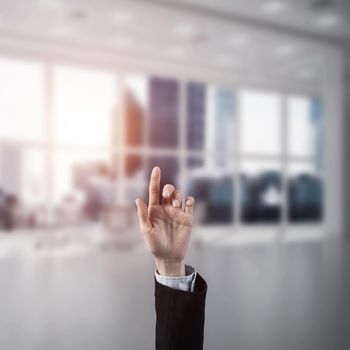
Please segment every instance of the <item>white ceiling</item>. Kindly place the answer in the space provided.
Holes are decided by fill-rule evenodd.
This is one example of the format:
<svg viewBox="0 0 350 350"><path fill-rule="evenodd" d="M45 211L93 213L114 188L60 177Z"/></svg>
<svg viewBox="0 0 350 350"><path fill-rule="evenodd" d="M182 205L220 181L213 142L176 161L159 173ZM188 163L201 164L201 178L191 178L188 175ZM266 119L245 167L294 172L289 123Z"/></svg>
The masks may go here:
<svg viewBox="0 0 350 350"><path fill-rule="evenodd" d="M247 20L256 25L278 25L280 29L288 30L292 29L301 33L314 33L321 37L350 38L350 4L349 0L214 0L143 0L172 5L190 7L194 11L202 11L214 14L218 16L223 15L244 21Z"/></svg>
<svg viewBox="0 0 350 350"><path fill-rule="evenodd" d="M0 0L0 37L16 34L33 39L91 46L142 57L156 57L167 60L222 69L239 70L245 74L251 74L263 70L273 75L304 80L316 80L322 67L323 43L327 44L346 38L349 32L348 8L346 0L318 0L319 5L316 10L312 5L316 0L146 0L18 0Z"/></svg>

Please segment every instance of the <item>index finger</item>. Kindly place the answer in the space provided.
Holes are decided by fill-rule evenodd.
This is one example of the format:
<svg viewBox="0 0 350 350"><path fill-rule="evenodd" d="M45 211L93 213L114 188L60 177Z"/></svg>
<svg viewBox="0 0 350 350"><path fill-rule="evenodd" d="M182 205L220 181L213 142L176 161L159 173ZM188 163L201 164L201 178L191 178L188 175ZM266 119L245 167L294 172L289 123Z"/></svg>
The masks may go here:
<svg viewBox="0 0 350 350"><path fill-rule="evenodd" d="M157 205L159 204L160 186L160 180L161 172L159 167L154 167L151 174L149 188L149 206L152 205Z"/></svg>

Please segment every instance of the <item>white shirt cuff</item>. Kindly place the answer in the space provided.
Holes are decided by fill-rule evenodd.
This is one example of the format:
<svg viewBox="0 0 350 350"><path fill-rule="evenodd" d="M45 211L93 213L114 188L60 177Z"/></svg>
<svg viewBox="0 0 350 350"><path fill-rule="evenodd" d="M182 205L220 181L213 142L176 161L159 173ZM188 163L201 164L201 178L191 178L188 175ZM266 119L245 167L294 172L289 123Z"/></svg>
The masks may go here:
<svg viewBox="0 0 350 350"><path fill-rule="evenodd" d="M194 290L196 276L196 272L192 266L186 265L185 268L186 276L177 277L165 276L159 274L157 270L155 270L155 276L158 283L162 284L171 288L185 291L189 291L193 292Z"/></svg>

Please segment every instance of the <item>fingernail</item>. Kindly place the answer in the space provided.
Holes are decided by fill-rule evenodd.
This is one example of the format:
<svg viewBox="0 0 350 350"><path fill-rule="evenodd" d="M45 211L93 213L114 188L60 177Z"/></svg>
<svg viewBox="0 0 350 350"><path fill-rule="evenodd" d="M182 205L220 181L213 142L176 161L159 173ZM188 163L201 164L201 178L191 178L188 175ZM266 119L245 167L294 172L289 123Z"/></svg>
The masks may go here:
<svg viewBox="0 0 350 350"><path fill-rule="evenodd" d="M179 200L175 199L173 202L173 206L178 207L179 207L180 203L179 204Z"/></svg>
<svg viewBox="0 0 350 350"><path fill-rule="evenodd" d="M170 192L167 190L166 189L163 193L164 198L165 197L169 197L170 196Z"/></svg>
<svg viewBox="0 0 350 350"><path fill-rule="evenodd" d="M187 200L186 203L187 206L190 206L191 205L191 201L189 200Z"/></svg>

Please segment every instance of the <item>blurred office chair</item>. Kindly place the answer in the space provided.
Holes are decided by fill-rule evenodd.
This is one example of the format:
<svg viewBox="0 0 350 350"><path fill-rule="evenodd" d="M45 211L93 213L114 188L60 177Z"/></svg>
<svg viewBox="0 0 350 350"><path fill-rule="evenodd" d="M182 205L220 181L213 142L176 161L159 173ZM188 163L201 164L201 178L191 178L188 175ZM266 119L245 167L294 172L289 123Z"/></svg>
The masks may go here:
<svg viewBox="0 0 350 350"><path fill-rule="evenodd" d="M320 179L313 175L303 174L289 181L289 216L290 220L295 222L310 221L319 221L322 217L322 203L323 191Z"/></svg>
<svg viewBox="0 0 350 350"><path fill-rule="evenodd" d="M241 175L240 179L241 181L241 196L242 216L242 220L247 223L262 222L279 222L281 215L281 176L278 172L270 171L255 177L245 175Z"/></svg>
<svg viewBox="0 0 350 350"><path fill-rule="evenodd" d="M233 182L231 176L225 176L218 178L202 176L200 177L191 178L188 188L188 192L195 197L196 201L200 207L204 207L203 223L209 224L216 223L227 223L232 221L233 217Z"/></svg>

